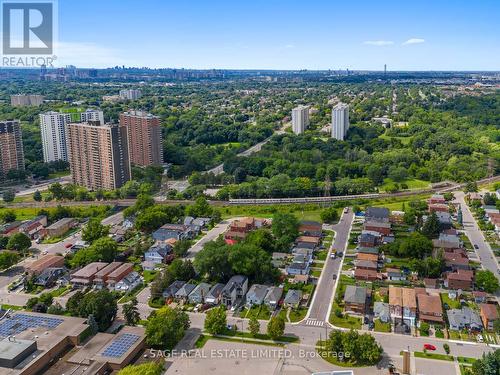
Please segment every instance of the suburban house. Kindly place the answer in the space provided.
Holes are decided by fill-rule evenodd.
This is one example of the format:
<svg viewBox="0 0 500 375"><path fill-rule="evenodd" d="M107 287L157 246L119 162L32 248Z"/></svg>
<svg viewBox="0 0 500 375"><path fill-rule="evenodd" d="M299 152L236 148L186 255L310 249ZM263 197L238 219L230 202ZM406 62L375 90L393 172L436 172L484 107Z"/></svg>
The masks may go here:
<svg viewBox="0 0 500 375"><path fill-rule="evenodd" d="M389 222L390 213L389 209L388 209L384 207L369 207L366 209L365 216L365 221L374 221L385 222Z"/></svg>
<svg viewBox="0 0 500 375"><path fill-rule="evenodd" d="M473 331L481 331L483 327L480 316L473 310L468 307L463 307L460 309L451 309L447 311L447 315L450 329L459 331L465 329Z"/></svg>
<svg viewBox="0 0 500 375"><path fill-rule="evenodd" d="M391 225L389 222L371 221L365 221L364 225L364 229L367 230L377 232L387 236L391 234Z"/></svg>
<svg viewBox="0 0 500 375"><path fill-rule="evenodd" d="M417 301L418 299L419 320L431 323L444 323L443 316L443 312L440 295L430 295L421 293L423 294L418 294Z"/></svg>
<svg viewBox="0 0 500 375"><path fill-rule="evenodd" d="M350 312L364 315L366 311L367 288L351 285L347 285L344 296L345 310L346 312Z"/></svg>
<svg viewBox="0 0 500 375"><path fill-rule="evenodd" d="M273 286L269 288L267 293L264 299L264 304L272 311L274 311L278 306L281 298L283 294L283 288Z"/></svg>
<svg viewBox="0 0 500 375"><path fill-rule="evenodd" d="M188 299L188 297L191 293L196 287L196 285L191 283L186 283L180 287L174 295L174 296L176 300L180 300L186 302Z"/></svg>
<svg viewBox="0 0 500 375"><path fill-rule="evenodd" d="M358 238L358 242L360 247L374 248L375 247L379 245L379 237L371 233L362 233Z"/></svg>
<svg viewBox="0 0 500 375"><path fill-rule="evenodd" d="M34 239L38 237L38 235L43 229L47 224L47 216L41 215L33 219L25 222L21 224L18 228L18 232L26 234L30 239Z"/></svg>
<svg viewBox="0 0 500 375"><path fill-rule="evenodd" d="M71 218L63 218L43 230L44 237L50 237L52 238L61 236L71 229L75 227L78 223L77 219Z"/></svg>
<svg viewBox="0 0 500 375"><path fill-rule="evenodd" d="M108 288L112 289L115 288L115 285L124 278L128 275L133 272L133 264L131 263L122 263L122 264L110 273L107 276L106 284Z"/></svg>
<svg viewBox="0 0 500 375"><path fill-rule="evenodd" d="M50 254L42 257L36 260L29 265L25 266L25 270L29 276L35 275L39 275L44 271L49 268L58 268L64 266L64 257L59 255L54 255Z"/></svg>
<svg viewBox="0 0 500 375"><path fill-rule="evenodd" d="M233 306L239 299L243 299L247 292L248 288L248 277L240 275L236 275L231 278L225 286L222 291L222 303L228 307Z"/></svg>
<svg viewBox="0 0 500 375"><path fill-rule="evenodd" d="M446 201L443 195L439 194L433 194L429 200L428 198L428 204L445 204L446 202Z"/></svg>
<svg viewBox="0 0 500 375"><path fill-rule="evenodd" d="M159 241L164 242L170 239L180 240L187 239L191 239L195 238L198 233L194 227L182 224L165 224L153 233L152 236L155 241Z"/></svg>
<svg viewBox="0 0 500 375"><path fill-rule="evenodd" d="M378 280L380 277L377 271L372 269L364 269L356 268L354 272L354 276L356 280L373 281Z"/></svg>
<svg viewBox="0 0 500 375"><path fill-rule="evenodd" d="M302 235L304 236L300 236L296 239L296 243L312 243L316 248L319 244L321 239L319 238L321 237L307 236L306 236Z"/></svg>
<svg viewBox="0 0 500 375"><path fill-rule="evenodd" d="M309 263L291 263L286 269L287 276L288 275L305 275L309 274Z"/></svg>
<svg viewBox="0 0 500 375"><path fill-rule="evenodd" d="M443 212L447 213L449 212L449 208L447 204L437 203L433 203L428 205L428 209L429 213L436 212Z"/></svg>
<svg viewBox="0 0 500 375"><path fill-rule="evenodd" d="M458 269L456 272L448 273L444 281L445 286L450 289L459 290L459 289L464 290L471 290L473 286L473 281L474 275L472 270L466 270Z"/></svg>
<svg viewBox="0 0 500 375"><path fill-rule="evenodd" d="M358 269L375 270L375 272L378 268L378 263L373 261L365 260L357 260L355 261L356 269Z"/></svg>
<svg viewBox="0 0 500 375"><path fill-rule="evenodd" d="M248 291L246 295L246 304L250 307L254 305L259 305L263 304L263 303L268 291L268 286L263 285L259 284L253 284Z"/></svg>
<svg viewBox="0 0 500 375"><path fill-rule="evenodd" d="M173 298L176 292L186 283L185 281L177 280L175 281L163 291L162 296L163 297L167 299L172 298Z"/></svg>
<svg viewBox="0 0 500 375"><path fill-rule="evenodd" d="M436 289L438 286L438 279L434 278L424 278L423 280L425 288L428 289Z"/></svg>
<svg viewBox="0 0 500 375"><path fill-rule="evenodd" d="M393 281L401 281L406 280L406 276L404 275L400 269L394 268L387 268L386 271L387 275L387 279Z"/></svg>
<svg viewBox="0 0 500 375"><path fill-rule="evenodd" d="M272 254L272 262L273 266L278 267L278 268L281 267L285 266L286 262L287 258L288 260L289 255L288 253L274 252Z"/></svg>
<svg viewBox="0 0 500 375"><path fill-rule="evenodd" d="M261 226L263 223L251 217L246 217L248 218L243 218L233 221L230 225L227 231L225 232L224 237L225 241L229 244L233 244L236 242L246 238L247 234Z"/></svg>
<svg viewBox="0 0 500 375"><path fill-rule="evenodd" d="M127 275L119 281L114 284L114 289L117 291L125 291L123 292L131 291L137 287L143 280L141 276L137 272L133 271Z"/></svg>
<svg viewBox="0 0 500 375"><path fill-rule="evenodd" d="M299 232L302 232L304 235L309 236L321 237L322 235L322 224L318 222L314 221L301 221L299 225Z"/></svg>
<svg viewBox="0 0 500 375"><path fill-rule="evenodd" d="M414 326L415 323L417 307L416 294L415 290L411 288L396 287L390 284L389 289L389 307L391 318L394 322L402 322L409 326Z"/></svg>
<svg viewBox="0 0 500 375"><path fill-rule="evenodd" d="M357 254L358 253L367 254L379 254L379 249L376 247L367 247L359 246L356 249Z"/></svg>
<svg viewBox="0 0 500 375"><path fill-rule="evenodd" d="M190 303L195 304L197 304L204 303L206 297L210 291L211 287L211 285L207 283L201 282L203 283L198 284L188 297Z"/></svg>
<svg viewBox="0 0 500 375"><path fill-rule="evenodd" d="M55 285L57 280L64 274L66 273L66 269L62 267L50 267L47 268L37 276L34 282L35 285L39 285L45 288L49 288Z"/></svg>
<svg viewBox="0 0 500 375"><path fill-rule="evenodd" d="M70 278L70 282L75 286L92 286L95 276L99 271L108 266L108 263L102 262L94 262L87 265L81 269L73 273Z"/></svg>
<svg viewBox="0 0 500 375"><path fill-rule="evenodd" d="M487 299L488 294L486 292L482 291L474 291L472 292L474 299L474 301L479 304L480 303L485 303Z"/></svg>
<svg viewBox="0 0 500 375"><path fill-rule="evenodd" d="M378 318L381 322L386 323L390 322L391 318L389 309L389 305L388 303L380 302L374 302L374 314L375 318Z"/></svg>
<svg viewBox="0 0 500 375"><path fill-rule="evenodd" d="M117 269L122 265L122 262L113 262L108 264L103 268L97 272L95 273L93 283L96 287L100 289L105 287L108 280L108 275L110 274Z"/></svg>
<svg viewBox="0 0 500 375"><path fill-rule="evenodd" d="M469 270L469 259L465 250L461 249L459 250L455 250L451 252L447 252L443 253L443 257L447 268L453 271L455 271L459 269L464 270Z"/></svg>
<svg viewBox="0 0 500 375"><path fill-rule="evenodd" d="M15 221L15 222L3 224L4 225L0 225L0 236L9 237L14 234L18 232L19 228L22 224L22 222L20 221Z"/></svg>
<svg viewBox="0 0 500 375"><path fill-rule="evenodd" d="M221 283L216 283L210 290L205 298L205 303L216 305L220 303L221 299L222 290L224 289L225 285Z"/></svg>
<svg viewBox="0 0 500 375"><path fill-rule="evenodd" d="M480 304L480 314L482 322L484 326L487 330L492 331L494 328L495 320L496 322L499 318L498 310L496 305L483 303L484 304Z"/></svg>
<svg viewBox="0 0 500 375"><path fill-rule="evenodd" d="M299 306L302 299L302 291L300 290L293 289L289 289L284 299L283 304L284 307L296 308Z"/></svg>
<svg viewBox="0 0 500 375"><path fill-rule="evenodd" d="M152 246L145 252L144 256L144 260L152 262L156 264L166 263L167 257L172 251L172 247L164 243L157 243Z"/></svg>

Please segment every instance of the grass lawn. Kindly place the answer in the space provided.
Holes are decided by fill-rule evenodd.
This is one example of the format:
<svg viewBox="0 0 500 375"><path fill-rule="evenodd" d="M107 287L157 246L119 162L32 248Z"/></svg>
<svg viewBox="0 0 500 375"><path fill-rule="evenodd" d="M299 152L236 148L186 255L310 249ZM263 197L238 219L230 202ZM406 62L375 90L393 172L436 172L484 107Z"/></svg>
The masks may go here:
<svg viewBox="0 0 500 375"><path fill-rule="evenodd" d="M433 353L427 353L415 351L414 354L415 357L419 358L423 358L441 360L450 361L454 361L454 357L450 355L441 354Z"/></svg>
<svg viewBox="0 0 500 375"><path fill-rule="evenodd" d="M321 271L319 270L312 270L310 274L311 274L311 276L318 278L320 277L321 273Z"/></svg>
<svg viewBox="0 0 500 375"><path fill-rule="evenodd" d="M441 299L443 304L448 304L449 308L452 309L459 309L461 306L460 302L458 300L454 300L450 299L447 293L441 293Z"/></svg>
<svg viewBox="0 0 500 375"><path fill-rule="evenodd" d="M401 187L402 183L407 185L409 190L420 189L424 189L429 187L429 182L421 180L415 179L407 179L407 180L400 182L395 182ZM383 183L379 188L380 191L384 191L389 187L393 186L395 183L392 179L388 178L385 178Z"/></svg>
<svg viewBox="0 0 500 375"><path fill-rule="evenodd" d="M377 320L374 320L374 330L377 332L391 332L391 327L390 323L384 323L379 320L379 319L375 319Z"/></svg>
<svg viewBox="0 0 500 375"><path fill-rule="evenodd" d="M296 322L300 321L304 319L307 313L308 309L303 307L299 307L301 308L293 309L290 312L290 321L292 322Z"/></svg>
<svg viewBox="0 0 500 375"><path fill-rule="evenodd" d="M402 210L403 202L407 206L410 201L419 200L425 200L429 198L431 194L420 194L418 195L414 195L410 197L395 197L378 199L370 200L365 206L381 207L385 207L391 210Z"/></svg>
<svg viewBox="0 0 500 375"><path fill-rule="evenodd" d="M322 261L326 260L326 259L328 255L328 251L327 250L323 250L316 253L316 259L319 260L324 260Z"/></svg>
<svg viewBox="0 0 500 375"><path fill-rule="evenodd" d="M331 314L329 319L330 323L336 326L351 329L349 328L356 329L361 329L362 325L361 318L357 317L350 316L346 314L342 314L342 317L338 317L335 313L335 310L341 308L334 302Z"/></svg>
<svg viewBox="0 0 500 375"><path fill-rule="evenodd" d="M304 205L294 204L288 205L266 205L252 206L242 205L228 206L221 208L221 213L223 218L227 218L237 216L249 216L261 218L269 218L278 212L292 213L300 220L312 220L321 222L320 214L323 208L317 204L306 204ZM341 209L339 209L340 214Z"/></svg>
<svg viewBox="0 0 500 375"><path fill-rule="evenodd" d="M269 335L260 333L255 335L249 332L241 331L226 330L222 335L224 336L228 336L241 338L252 339L265 340L281 342L288 343L298 343L300 340L297 336L289 336L285 335L273 340Z"/></svg>
<svg viewBox="0 0 500 375"><path fill-rule="evenodd" d="M143 282L136 287L129 293L124 295L118 302L119 303L126 303L130 301L135 297L136 297L139 292L143 289L144 289L145 285Z"/></svg>
<svg viewBox="0 0 500 375"><path fill-rule="evenodd" d="M387 140L395 139L400 141L403 145L408 145L411 141L412 137L410 136L406 137L396 136L390 136L385 133L381 135L380 134L379 138Z"/></svg>
<svg viewBox="0 0 500 375"><path fill-rule="evenodd" d="M195 348L199 348L197 349L203 348L206 343L207 343L210 338L210 336L208 336L201 334L198 338L195 343Z"/></svg>
<svg viewBox="0 0 500 375"><path fill-rule="evenodd" d="M64 171L60 171L54 172L49 174L48 179L60 178L61 177L68 176L70 173L70 171L68 170Z"/></svg>
<svg viewBox="0 0 500 375"><path fill-rule="evenodd" d="M153 281L157 273L157 271L153 271L145 270L143 273L144 282L147 284L148 284L152 281Z"/></svg>
<svg viewBox="0 0 500 375"><path fill-rule="evenodd" d="M250 319L251 317L255 317L260 320L269 320L271 316L271 314L269 310L266 306L262 305L258 306L253 306L248 310L244 309L241 314L240 316L244 318Z"/></svg>
<svg viewBox="0 0 500 375"><path fill-rule="evenodd" d="M462 364L468 364L472 365L478 359L468 357L464 357L458 356L457 359L458 362Z"/></svg>
<svg viewBox="0 0 500 375"><path fill-rule="evenodd" d="M287 309L285 308L281 308L277 315L279 315L277 316L281 318L286 322L288 322L287 315Z"/></svg>
<svg viewBox="0 0 500 375"><path fill-rule="evenodd" d="M321 262L313 262L312 265L312 267L319 268L323 268L325 263Z"/></svg>

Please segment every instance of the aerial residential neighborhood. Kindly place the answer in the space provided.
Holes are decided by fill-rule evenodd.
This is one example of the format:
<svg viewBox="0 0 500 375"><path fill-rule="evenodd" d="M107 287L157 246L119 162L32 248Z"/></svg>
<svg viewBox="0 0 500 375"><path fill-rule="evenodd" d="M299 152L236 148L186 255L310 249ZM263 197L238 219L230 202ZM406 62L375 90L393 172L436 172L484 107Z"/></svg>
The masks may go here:
<svg viewBox="0 0 500 375"><path fill-rule="evenodd" d="M0 375L255 375L500 375L500 51L498 46L500 3L493 1L323 1L135 1L3 0L0 81Z"/></svg>

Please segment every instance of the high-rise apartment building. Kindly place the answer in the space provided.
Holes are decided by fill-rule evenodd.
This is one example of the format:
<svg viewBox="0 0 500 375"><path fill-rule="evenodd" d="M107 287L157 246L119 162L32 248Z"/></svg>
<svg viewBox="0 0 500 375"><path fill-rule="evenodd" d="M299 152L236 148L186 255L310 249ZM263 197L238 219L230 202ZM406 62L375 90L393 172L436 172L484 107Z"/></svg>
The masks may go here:
<svg viewBox="0 0 500 375"><path fill-rule="evenodd" d="M120 125L127 127L128 131L128 137L129 151L131 163L140 166L159 165L163 163L163 156L162 137L160 121L159 117L153 115L142 111L130 111L120 114Z"/></svg>
<svg viewBox="0 0 500 375"><path fill-rule="evenodd" d="M333 107L332 114L332 134L331 132L332 137L338 140L344 140L345 137L350 124L349 123L349 105L342 103L340 103Z"/></svg>
<svg viewBox="0 0 500 375"><path fill-rule="evenodd" d="M8 171L13 170L25 170L24 161L24 157L20 124L18 120L7 120L5 121L0 121L0 180L4 179Z"/></svg>
<svg viewBox="0 0 500 375"><path fill-rule="evenodd" d="M44 99L45 98L41 95L26 95L19 94L15 95L11 95L11 105L14 106L38 106L42 104Z"/></svg>
<svg viewBox="0 0 500 375"><path fill-rule="evenodd" d="M44 161L49 162L59 160L68 161L67 141L66 132L66 124L70 123L85 122L91 121L105 124L102 110L88 109L84 111L78 110L71 111L65 110L58 112L53 111L39 114Z"/></svg>
<svg viewBox="0 0 500 375"><path fill-rule="evenodd" d="M124 100L136 100L138 99L142 96L142 92L140 90L134 89L122 89L121 91L120 89L119 96Z"/></svg>
<svg viewBox="0 0 500 375"><path fill-rule="evenodd" d="M302 105L292 109L292 129L295 134L302 134L309 125L309 107Z"/></svg>
<svg viewBox="0 0 500 375"><path fill-rule="evenodd" d="M128 149L127 128L117 124L102 124L98 122L87 122L83 123L67 123L67 136L70 167L73 183L86 187L91 190L103 189L108 190L116 189L122 186L131 179L130 159Z"/></svg>

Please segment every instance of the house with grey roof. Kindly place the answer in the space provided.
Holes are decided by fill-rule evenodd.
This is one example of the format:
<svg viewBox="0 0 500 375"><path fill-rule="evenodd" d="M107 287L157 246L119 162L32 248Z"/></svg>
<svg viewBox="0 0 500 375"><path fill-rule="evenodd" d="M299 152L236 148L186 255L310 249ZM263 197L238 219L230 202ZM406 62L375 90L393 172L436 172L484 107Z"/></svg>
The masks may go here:
<svg viewBox="0 0 500 375"><path fill-rule="evenodd" d="M253 284L248 291L246 295L246 304L250 307L255 305L259 305L263 304L268 291L268 286L263 285L259 284Z"/></svg>
<svg viewBox="0 0 500 375"><path fill-rule="evenodd" d="M195 304L204 303L205 299L209 292L211 288L211 285L207 283L201 282L203 283L198 284L188 297L190 303Z"/></svg>
<svg viewBox="0 0 500 375"><path fill-rule="evenodd" d="M276 309L283 294L283 288L274 286L269 288L264 300L264 304L272 311Z"/></svg>
<svg viewBox="0 0 500 375"><path fill-rule="evenodd" d="M359 314L364 314L366 310L366 304L367 290L365 287L361 287L352 285L347 285L344 296L345 308L345 312L351 312Z"/></svg>
<svg viewBox="0 0 500 375"><path fill-rule="evenodd" d="M185 283L174 295L175 299L186 301L188 300L188 297L191 293L196 287L196 285L191 283Z"/></svg>
<svg viewBox="0 0 500 375"><path fill-rule="evenodd" d="M234 306L237 301L241 299L246 295L248 288L248 277L240 275L236 275L231 278L225 286L222 291L222 297L221 299L223 304L228 307L230 306Z"/></svg>
<svg viewBox="0 0 500 375"><path fill-rule="evenodd" d="M185 281L177 280L175 281L163 291L162 296L165 298L170 298L174 297L176 292L186 283Z"/></svg>
<svg viewBox="0 0 500 375"><path fill-rule="evenodd" d="M290 275L305 275L309 274L309 263L291 263L286 269L287 274Z"/></svg>
<svg viewBox="0 0 500 375"><path fill-rule="evenodd" d="M374 305L374 314L375 318L378 318L381 322L386 323L390 322L391 319L390 314L389 305L388 303L380 302L375 302Z"/></svg>
<svg viewBox="0 0 500 375"><path fill-rule="evenodd" d="M461 309L451 309L447 311L448 320L450 329L459 331L460 330L466 329L474 331L482 331L483 327L479 314L470 308L468 307L464 307Z"/></svg>
<svg viewBox="0 0 500 375"><path fill-rule="evenodd" d="M205 303L211 304L213 305L217 305L219 304L221 300L222 291L226 285L221 283L216 283L210 290L205 299Z"/></svg>
<svg viewBox="0 0 500 375"><path fill-rule="evenodd" d="M283 305L286 307L297 308L300 304L302 297L303 294L301 290L291 289L289 289L284 299Z"/></svg>
<svg viewBox="0 0 500 375"><path fill-rule="evenodd" d="M390 213L389 209L388 209L384 207L369 207L366 209L365 216L365 221L374 221L385 222L389 222Z"/></svg>

